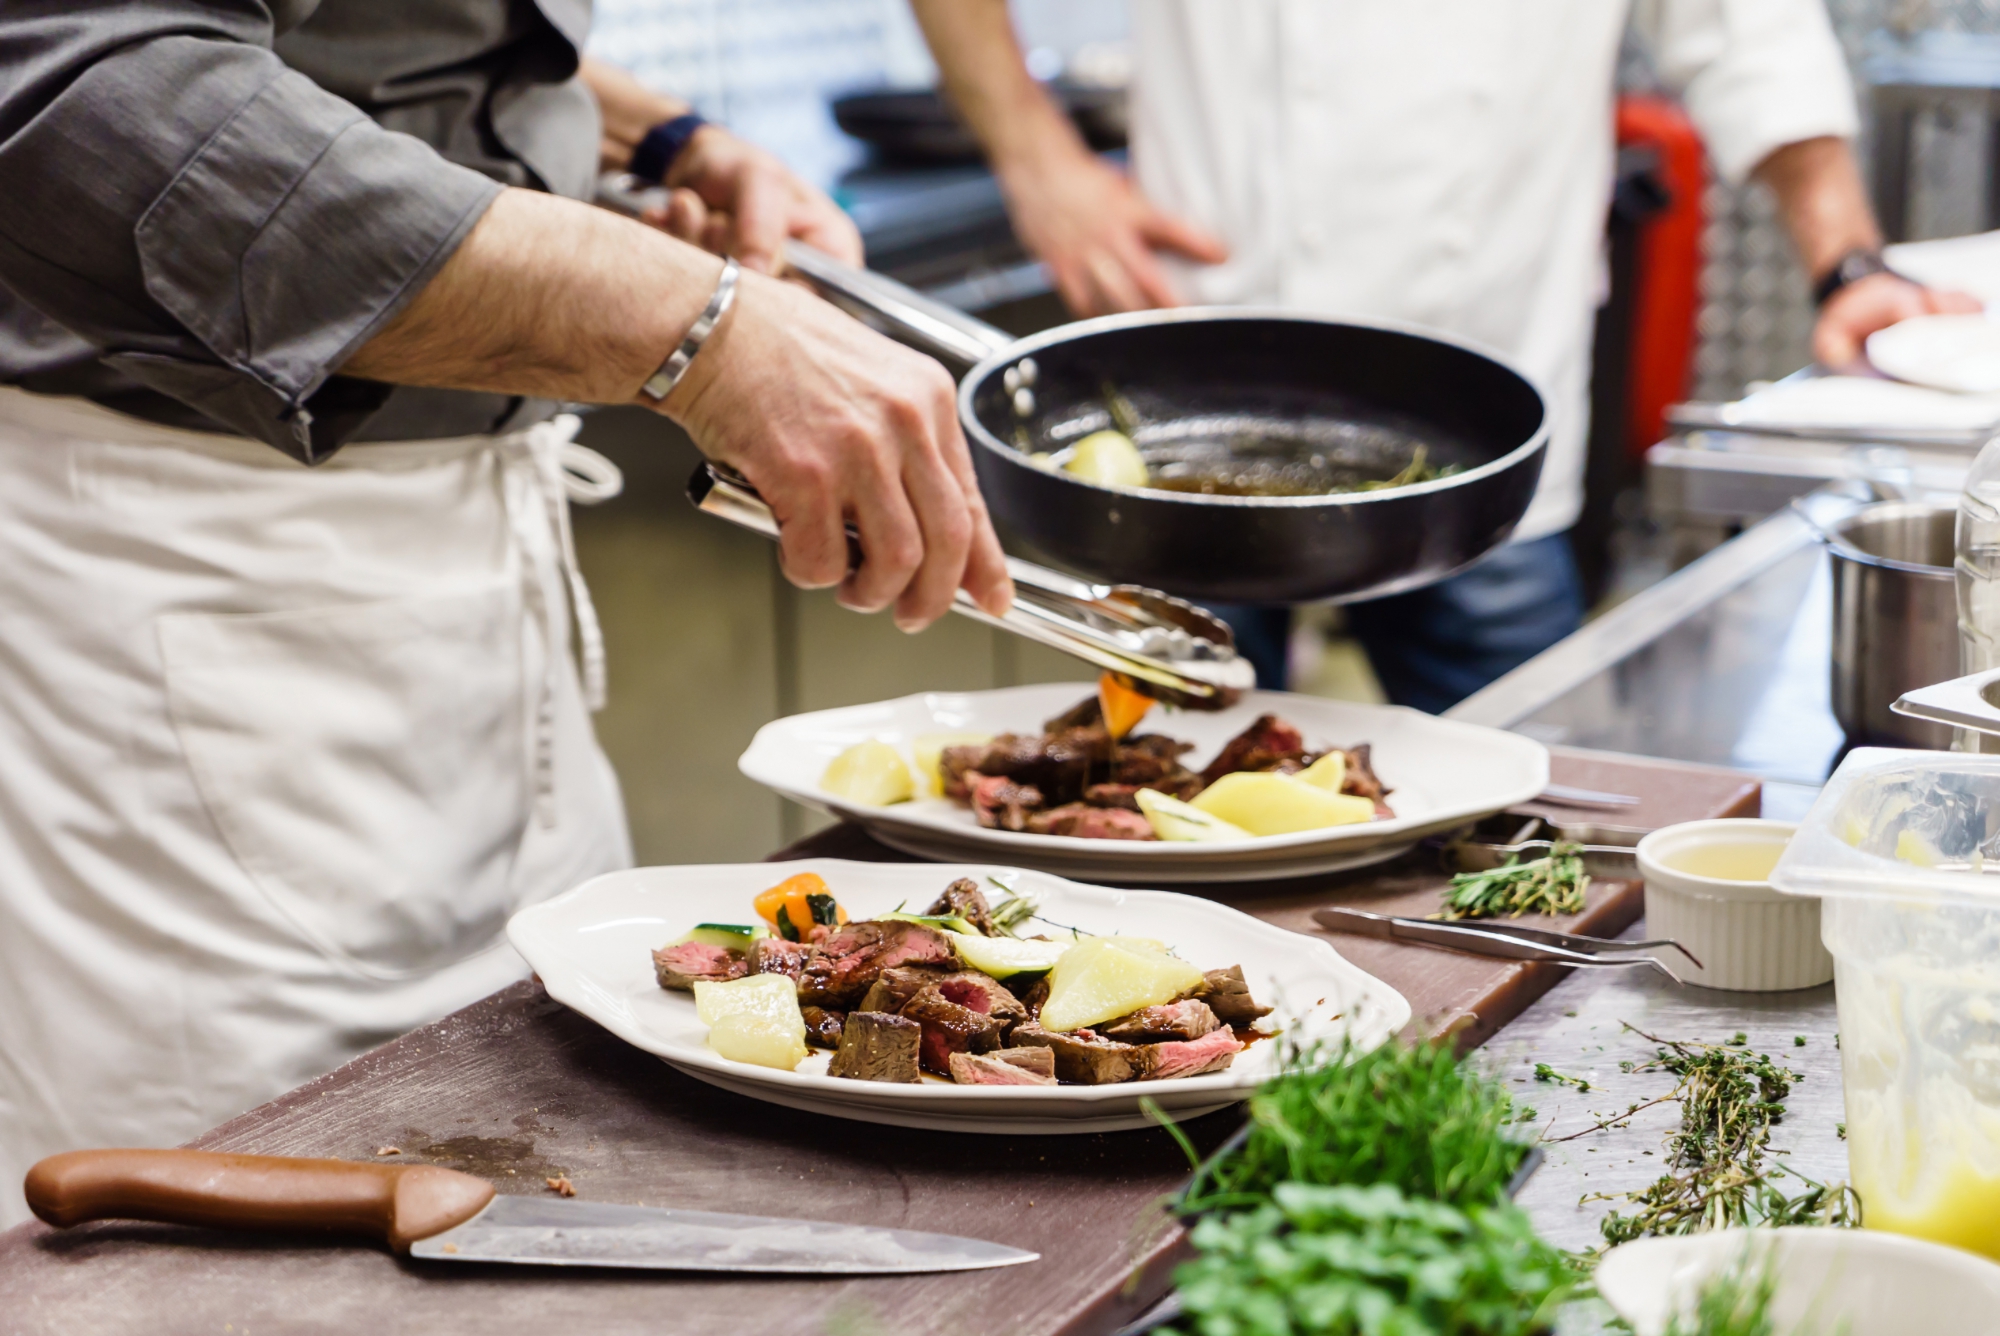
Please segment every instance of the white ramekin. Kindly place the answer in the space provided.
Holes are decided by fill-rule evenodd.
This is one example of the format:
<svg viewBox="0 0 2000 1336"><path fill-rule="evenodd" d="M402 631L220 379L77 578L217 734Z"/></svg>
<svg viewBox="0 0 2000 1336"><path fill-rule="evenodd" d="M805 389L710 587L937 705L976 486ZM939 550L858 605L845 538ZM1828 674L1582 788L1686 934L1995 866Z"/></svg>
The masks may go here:
<svg viewBox="0 0 2000 1336"><path fill-rule="evenodd" d="M1664 957L1687 983L1713 988L1742 991L1775 991L1812 987L1832 980L1834 961L1821 941L1819 900L1783 895L1764 882L1748 882L1693 875L1666 865L1676 854L1704 844L1768 842L1783 847L1797 828L1789 823L1757 819L1715 819L1676 824L1650 833L1637 845L1637 860L1645 885L1646 936L1676 940L1703 963L1698 969L1670 951Z"/></svg>

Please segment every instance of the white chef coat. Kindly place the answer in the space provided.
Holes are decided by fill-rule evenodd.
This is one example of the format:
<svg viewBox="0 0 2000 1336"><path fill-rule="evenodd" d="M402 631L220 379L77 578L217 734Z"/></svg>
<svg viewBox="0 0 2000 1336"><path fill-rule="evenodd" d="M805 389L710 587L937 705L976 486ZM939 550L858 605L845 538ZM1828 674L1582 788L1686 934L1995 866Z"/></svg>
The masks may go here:
<svg viewBox="0 0 2000 1336"><path fill-rule="evenodd" d="M1581 510L1592 323L1603 289L1601 250L1614 165L1613 84L1626 0L1138 0L1132 14L1137 59L1132 151L1139 186L1152 201L1220 236L1232 253L1222 266L1174 265L1175 281L1189 302L1274 305L1321 314L1400 319L1451 332L1504 352L1541 385L1550 402L1552 439L1541 483L1516 539L1536 538L1569 528ZM1720 174L1736 182L1776 147L1821 135L1853 136L1858 125L1848 73L1820 0L1637 0L1631 12L1664 78L1680 89Z"/></svg>
<svg viewBox="0 0 2000 1336"><path fill-rule="evenodd" d="M526 968L501 935L510 912L631 860L615 778L593 735L568 636L573 607L585 653L584 679L599 678L602 658L569 541L562 469L573 417L507 436L353 446L312 470L257 442L155 426L87 403L0 387L0 1227L25 1218L21 1175L42 1154L91 1145L171 1145L520 977Z"/></svg>

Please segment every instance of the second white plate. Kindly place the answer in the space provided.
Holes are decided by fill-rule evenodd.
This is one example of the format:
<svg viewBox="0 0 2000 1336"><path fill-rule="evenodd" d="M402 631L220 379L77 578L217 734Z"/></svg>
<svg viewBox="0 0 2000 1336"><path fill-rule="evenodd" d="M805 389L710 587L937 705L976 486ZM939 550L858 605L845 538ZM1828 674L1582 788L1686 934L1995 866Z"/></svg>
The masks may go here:
<svg viewBox="0 0 2000 1336"><path fill-rule="evenodd" d="M1144 884L1266 880L1340 870L1394 857L1424 835L1440 832L1537 797L1548 782L1547 748L1521 735L1435 717L1403 707L1367 705L1288 693L1253 691L1225 712L1154 711L1141 726L1197 744L1184 761L1197 771L1261 713L1275 713L1301 729L1309 747L1372 745L1372 767L1389 788L1393 819L1225 844L1077 839L982 828L968 808L938 796L877 808L848 803L823 790L818 781L832 758L856 742L879 738L909 754L913 740L926 734L1038 732L1043 721L1073 706L1093 690L1088 684L1060 683L961 693L928 693L882 702L789 716L762 727L738 763L744 775L801 803L861 825L886 844L933 859L992 859L1084 879Z"/></svg>

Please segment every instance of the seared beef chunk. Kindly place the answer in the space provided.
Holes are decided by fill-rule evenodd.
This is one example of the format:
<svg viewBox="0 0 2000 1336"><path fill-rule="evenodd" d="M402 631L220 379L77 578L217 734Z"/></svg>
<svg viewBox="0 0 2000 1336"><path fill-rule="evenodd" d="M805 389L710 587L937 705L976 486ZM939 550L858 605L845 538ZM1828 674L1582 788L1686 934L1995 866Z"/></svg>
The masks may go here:
<svg viewBox="0 0 2000 1336"><path fill-rule="evenodd" d="M1250 993L1240 965L1233 965L1227 968L1209 971L1205 974L1203 984L1192 990L1192 995L1200 998L1223 1024L1231 1026L1247 1026L1271 1012L1271 1007L1258 1005Z"/></svg>
<svg viewBox="0 0 2000 1336"><path fill-rule="evenodd" d="M1151 1043L1176 1040L1186 1041L1197 1039L1217 1029L1220 1023L1213 1011L1202 1000L1186 999L1162 1005L1148 1007L1094 1028L1106 1038L1128 1043Z"/></svg>
<svg viewBox="0 0 2000 1336"><path fill-rule="evenodd" d="M1087 1029L1064 1034L1045 1030L1030 1021L1015 1027L1011 1036L1014 1047L1045 1047L1053 1052L1056 1075L1060 1081L1072 1084L1097 1085L1117 1083L1142 1078L1150 1073L1155 1063L1155 1046L1136 1046L1100 1039Z"/></svg>
<svg viewBox="0 0 2000 1336"><path fill-rule="evenodd" d="M1065 712L1046 721L1042 727L1045 734L1058 733L1080 728L1098 727L1103 724L1102 704L1099 695L1093 693Z"/></svg>
<svg viewBox="0 0 2000 1336"><path fill-rule="evenodd" d="M796 980L815 950L808 944L773 937L758 939L752 942L745 955L749 972L755 974L783 974Z"/></svg>
<svg viewBox="0 0 2000 1336"><path fill-rule="evenodd" d="M1033 976L1015 976L1006 981L1004 985L1020 999L1030 1018L1037 1017L1050 992L1050 976L1046 973Z"/></svg>
<svg viewBox="0 0 2000 1336"><path fill-rule="evenodd" d="M985 935L994 935L989 904L976 882L966 878L961 878L952 882L924 913L930 917L956 916L964 919Z"/></svg>
<svg viewBox="0 0 2000 1336"><path fill-rule="evenodd" d="M955 1052L982 1053L998 1047L1007 1024L1004 1020L953 1000L934 985L922 990L904 1006L901 1016L922 1026L918 1060L923 1069L941 1075L950 1075L949 1058ZM960 995L972 1001L984 1000L968 991L960 990Z"/></svg>
<svg viewBox="0 0 2000 1336"><path fill-rule="evenodd" d="M1039 791L1046 802L1053 804L1079 800L1086 785L1095 777L1101 777L1111 753L1111 740L1100 726L1038 737L1018 734L1001 734L987 743L945 748L939 761L947 795L962 798L970 796L974 776L1001 776Z"/></svg>
<svg viewBox="0 0 2000 1336"><path fill-rule="evenodd" d="M1084 802L1093 807L1121 809L1136 812L1140 811L1136 797L1139 785L1115 783L1091 784L1085 791Z"/></svg>
<svg viewBox="0 0 2000 1336"><path fill-rule="evenodd" d="M859 1011L848 1013L839 1042L828 1068L829 1075L842 1078L897 1083L914 1083L921 1079L918 1057L921 1028L913 1021L886 1014Z"/></svg>
<svg viewBox="0 0 2000 1336"><path fill-rule="evenodd" d="M954 971L955 961L950 964L935 964L885 969L868 990L859 1006L860 1010L900 1013L903 1007L918 991Z"/></svg>
<svg viewBox="0 0 2000 1336"><path fill-rule="evenodd" d="M1218 1029L1198 1039L1190 1041L1173 1041L1152 1045L1147 1051L1156 1055L1154 1064L1146 1079L1174 1079L1206 1074L1226 1069L1243 1045L1229 1029Z"/></svg>
<svg viewBox="0 0 2000 1336"><path fill-rule="evenodd" d="M1037 787L1018 783L1006 776L967 772L964 777L968 790L968 800L980 825L987 828L1020 831L1027 828L1031 813L1043 805L1043 795Z"/></svg>
<svg viewBox="0 0 2000 1336"><path fill-rule="evenodd" d="M700 981L727 981L743 977L751 971L742 954L722 947L695 942L686 942L667 946L651 952L661 988L692 990L694 983Z"/></svg>
<svg viewBox="0 0 2000 1336"><path fill-rule="evenodd" d="M832 1011L813 1006L803 1006L801 1010L805 1025L807 1042L818 1047L837 1048L844 1032L845 1013Z"/></svg>
<svg viewBox="0 0 2000 1336"><path fill-rule="evenodd" d="M964 1052L954 1052L949 1055L949 1073L954 1081L961 1084L997 1086L1054 1086L1057 1079L1051 1074L1042 1074L1003 1060L999 1054L976 1055Z"/></svg>
<svg viewBox="0 0 2000 1336"><path fill-rule="evenodd" d="M1128 840L1152 840L1157 838L1149 822L1140 813L1119 808L1094 807L1078 802L1035 814L1028 819L1026 828L1031 833L1082 838Z"/></svg>
<svg viewBox="0 0 2000 1336"><path fill-rule="evenodd" d="M1174 792L1200 779L1182 765L1180 758L1195 746L1157 733L1128 737L1117 746L1109 764L1108 779L1113 782Z"/></svg>
<svg viewBox="0 0 2000 1336"><path fill-rule="evenodd" d="M1390 792L1373 772L1371 762L1372 744L1363 743L1345 750L1346 761L1342 792L1375 800L1379 810L1386 811L1381 800Z"/></svg>
<svg viewBox="0 0 2000 1336"><path fill-rule="evenodd" d="M1046 1047L1009 1047L983 1056L991 1060L1003 1062L1049 1078L1053 1081L1055 1071L1054 1052Z"/></svg>
<svg viewBox="0 0 2000 1336"><path fill-rule="evenodd" d="M842 1010L860 1001L884 970L905 965L955 962L956 954L945 935L922 924L894 921L871 920L851 923L837 929L824 940L797 980L801 1003Z"/></svg>
<svg viewBox="0 0 2000 1336"><path fill-rule="evenodd" d="M1302 737L1296 728L1272 714L1265 714L1227 744L1202 773L1204 784L1212 784L1224 775L1240 771L1260 771L1274 769L1281 761L1299 761L1305 753Z"/></svg>
<svg viewBox="0 0 2000 1336"><path fill-rule="evenodd" d="M967 970L940 977L935 984L937 991L948 1000L994 1018L1006 1027L1029 1018L1024 1004L1000 983L984 973Z"/></svg>

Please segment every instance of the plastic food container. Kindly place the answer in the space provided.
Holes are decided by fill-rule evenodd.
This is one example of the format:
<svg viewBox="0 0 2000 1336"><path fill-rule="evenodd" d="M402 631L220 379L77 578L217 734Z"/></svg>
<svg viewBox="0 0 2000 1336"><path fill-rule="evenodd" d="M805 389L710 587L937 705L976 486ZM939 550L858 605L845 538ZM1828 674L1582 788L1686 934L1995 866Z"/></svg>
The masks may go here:
<svg viewBox="0 0 2000 1336"><path fill-rule="evenodd" d="M1851 1181L1862 1197L1865 1225L1942 1242L2000 1259L2000 875L2000 756L1858 748L1838 768L1771 876L1780 892L1820 898L1824 941L1834 957Z"/></svg>
<svg viewBox="0 0 2000 1336"><path fill-rule="evenodd" d="M1675 958L1674 969L1689 984L1736 991L1779 991L1817 986L1834 978L1834 964L1821 940L1820 904L1776 892L1767 877L1796 829L1789 823L1756 819L1718 819L1683 823L1652 832L1639 842L1636 853L1645 888L1645 912L1648 936L1676 940L1703 963L1698 969Z"/></svg>

